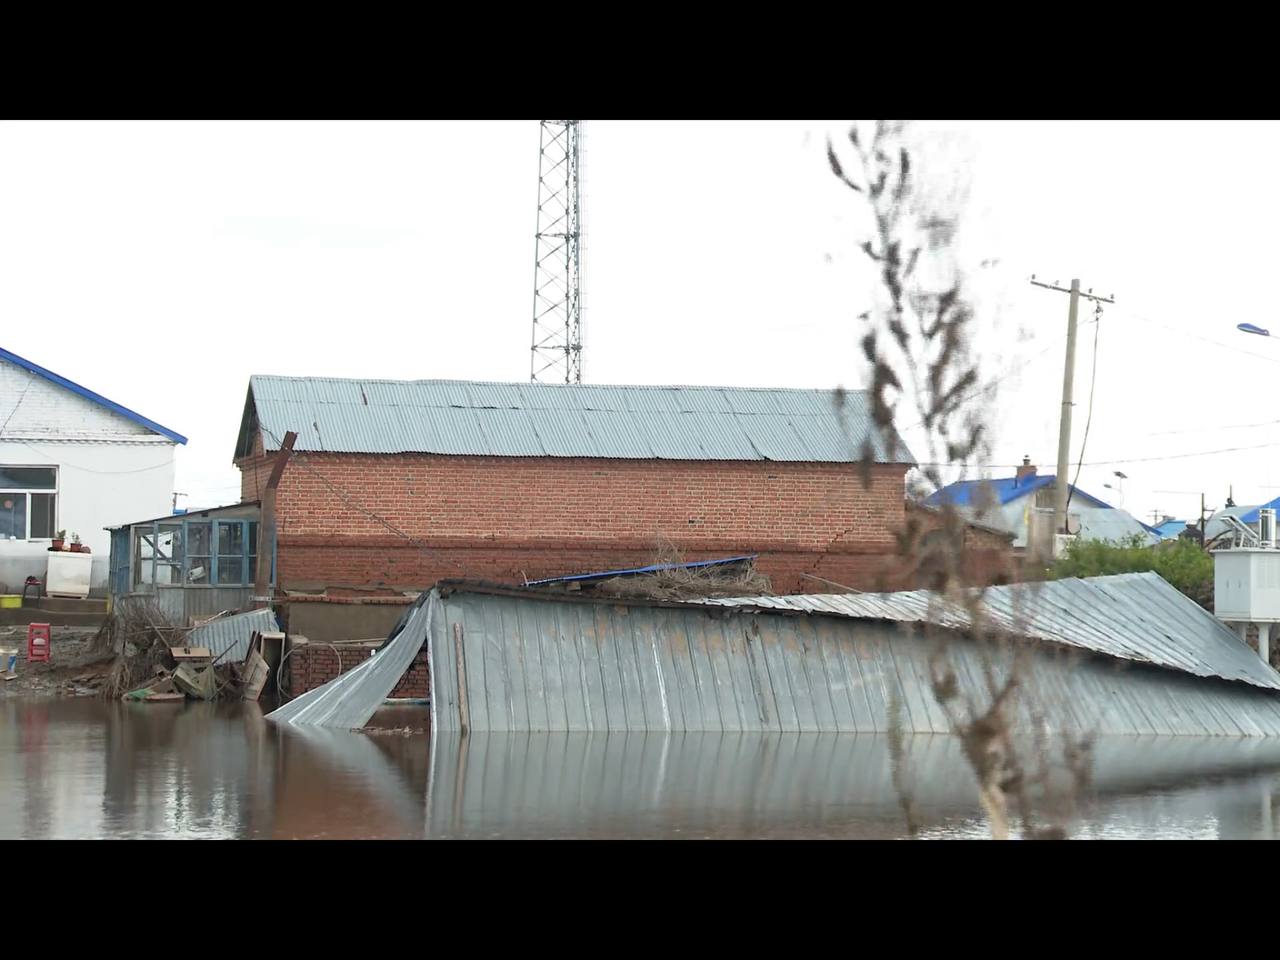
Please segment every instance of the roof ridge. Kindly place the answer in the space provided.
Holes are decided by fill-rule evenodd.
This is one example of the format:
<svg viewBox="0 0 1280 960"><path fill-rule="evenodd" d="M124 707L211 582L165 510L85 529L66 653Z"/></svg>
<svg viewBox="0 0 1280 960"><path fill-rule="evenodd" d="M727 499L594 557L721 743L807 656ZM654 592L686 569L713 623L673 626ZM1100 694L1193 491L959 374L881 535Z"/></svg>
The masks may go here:
<svg viewBox="0 0 1280 960"><path fill-rule="evenodd" d="M631 384L619 383L589 384L569 384L514 381L436 378L400 379L372 377L353 377L271 374L254 373L249 380L284 380L296 382L382 383L389 384L442 384L529 387L540 389L568 389L687 390L721 390L761 392L828 393L865 394L869 392L864 388L825 387L739 386L720 384Z"/></svg>

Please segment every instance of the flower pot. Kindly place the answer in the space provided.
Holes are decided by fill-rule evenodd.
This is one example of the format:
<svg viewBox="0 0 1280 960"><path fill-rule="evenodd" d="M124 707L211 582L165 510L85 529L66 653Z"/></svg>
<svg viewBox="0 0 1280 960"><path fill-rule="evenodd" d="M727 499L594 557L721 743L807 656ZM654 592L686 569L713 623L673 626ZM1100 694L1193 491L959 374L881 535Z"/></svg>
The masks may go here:
<svg viewBox="0 0 1280 960"><path fill-rule="evenodd" d="M65 541L61 539L52 539L50 550L55 551L62 551Z"/></svg>
<svg viewBox="0 0 1280 960"><path fill-rule="evenodd" d="M78 553L82 551L82 544L72 543L70 546L70 551Z"/></svg>

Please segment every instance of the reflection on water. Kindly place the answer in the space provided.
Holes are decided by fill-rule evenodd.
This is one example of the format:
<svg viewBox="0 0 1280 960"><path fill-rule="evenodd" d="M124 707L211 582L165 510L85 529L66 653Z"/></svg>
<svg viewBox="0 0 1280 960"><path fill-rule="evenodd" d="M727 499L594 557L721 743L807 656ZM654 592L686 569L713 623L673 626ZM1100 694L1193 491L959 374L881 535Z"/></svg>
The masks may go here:
<svg viewBox="0 0 1280 960"><path fill-rule="evenodd" d="M426 737L277 728L254 704L182 705L106 703L88 700L24 701L0 701L0 838L147 837L209 838L728 837L878 838L903 836L905 827L884 738L864 736L723 734L502 734ZM1082 837L1260 838L1280 833L1280 743L1184 739L1104 741L1096 748L1095 795L1073 833ZM969 772L953 739L921 736L909 741L904 774L926 837L986 837ZM403 707L374 718L380 726L421 726L422 711Z"/></svg>

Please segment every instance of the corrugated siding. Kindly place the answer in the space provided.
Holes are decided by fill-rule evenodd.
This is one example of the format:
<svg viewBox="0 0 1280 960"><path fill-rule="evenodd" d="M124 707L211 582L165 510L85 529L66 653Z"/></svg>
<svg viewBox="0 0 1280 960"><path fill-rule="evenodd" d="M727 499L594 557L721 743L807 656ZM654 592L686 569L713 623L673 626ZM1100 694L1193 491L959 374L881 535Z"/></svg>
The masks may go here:
<svg viewBox="0 0 1280 960"><path fill-rule="evenodd" d="M640 733L600 735L582 733L439 735L433 738L426 804L429 836L442 838L671 836L674 825L690 836L786 836L793 827L801 835L857 836L860 828L875 836L879 820L901 830L901 795L895 784L887 736L797 736L761 733ZM1226 742L1220 739L1123 737L1100 740L1093 748L1091 790L1100 795L1150 789L1151 784L1249 773L1280 763L1280 744L1257 739ZM904 748L903 777L926 820L974 813L977 803L974 776L957 737L908 738Z"/></svg>
<svg viewBox="0 0 1280 960"><path fill-rule="evenodd" d="M868 443L877 462L914 462L899 435L881 436L874 427L867 394L857 391L692 387L638 387L433 381L380 381L253 376L250 384L267 451L275 450L286 431L297 431L295 450L384 454L413 452L461 455L707 460L770 460L796 462L857 462Z"/></svg>
<svg viewBox="0 0 1280 960"><path fill-rule="evenodd" d="M931 693L930 642L894 624L829 617L707 611L699 608L587 603L454 592L442 600L442 611L430 632L433 728L460 730L464 703L471 731L679 731L888 732L895 707L905 733L948 733L951 725ZM1023 731L1035 729L1034 711L1042 710L1052 728L1102 734L1151 735L1280 736L1280 695L1246 686L1078 654L1067 649L1032 648L1016 720ZM945 649L963 693L983 699L984 654L978 645L953 634ZM1007 668L1008 650L994 654L997 670ZM454 627L460 628L461 657L456 647Z"/></svg>
<svg viewBox="0 0 1280 960"><path fill-rule="evenodd" d="M1233 631L1153 572L1081 579L1071 579L988 588L983 598L992 626L1014 634L1077 647L1113 657L1171 668L1197 676L1239 681L1272 690L1280 690L1280 674L1262 661ZM839 594L705 600L707 604L823 613L852 618L934 623L962 628L968 621L964 611L923 590L882 594Z"/></svg>
<svg viewBox="0 0 1280 960"><path fill-rule="evenodd" d="M238 662L244 659L253 633L277 632L279 627L274 614L268 609L263 608L221 618L195 628L187 635L186 646L207 647L215 658L221 657L222 662ZM185 591L162 591L162 593L181 593Z"/></svg>

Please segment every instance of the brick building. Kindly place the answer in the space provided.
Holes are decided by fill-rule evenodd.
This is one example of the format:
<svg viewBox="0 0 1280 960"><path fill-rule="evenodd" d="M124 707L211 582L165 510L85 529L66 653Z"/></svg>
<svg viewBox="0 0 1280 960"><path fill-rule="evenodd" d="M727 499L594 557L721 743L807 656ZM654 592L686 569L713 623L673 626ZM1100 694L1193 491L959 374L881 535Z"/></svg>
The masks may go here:
<svg viewBox="0 0 1280 960"><path fill-rule="evenodd" d="M866 393L811 390L513 384L440 381L387 381L253 376L234 457L242 473L242 500L259 500L284 433L296 431L297 440L277 492L277 583L292 595L389 597L421 589L442 578L469 577L509 582L648 563L662 540L674 544L691 560L755 552L778 593L823 589L813 576L867 590L905 586L896 540L905 518L905 476L913 460L899 436L882 436L873 427ZM864 450L872 454L868 485L859 474Z"/></svg>

